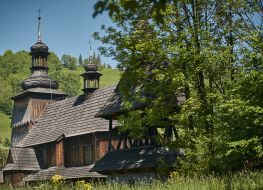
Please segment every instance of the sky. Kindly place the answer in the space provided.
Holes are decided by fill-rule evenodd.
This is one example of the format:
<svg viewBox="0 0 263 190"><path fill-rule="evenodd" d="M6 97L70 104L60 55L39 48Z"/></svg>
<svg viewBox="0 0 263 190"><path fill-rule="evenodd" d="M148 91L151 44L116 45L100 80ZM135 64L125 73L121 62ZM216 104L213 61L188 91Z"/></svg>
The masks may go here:
<svg viewBox="0 0 263 190"><path fill-rule="evenodd" d="M44 11L40 14L42 18L41 23L41 40L49 46L49 50L55 52L60 58L64 54L68 54L77 58L78 58L81 53L83 59L89 57L89 38L91 42L92 49L96 54L99 53L97 49L102 45L99 41L95 41L92 37L93 32L101 32L100 27L103 23L107 26L112 26L114 25L110 19L107 12L94 18L92 17L93 11L93 7L97 0L0 0L0 55L2 55L8 48L14 52L21 50L29 51L31 46L37 41L38 15L37 11L40 7ZM112 58L108 58L101 56L102 63L110 64L112 67L116 67L116 62Z"/></svg>

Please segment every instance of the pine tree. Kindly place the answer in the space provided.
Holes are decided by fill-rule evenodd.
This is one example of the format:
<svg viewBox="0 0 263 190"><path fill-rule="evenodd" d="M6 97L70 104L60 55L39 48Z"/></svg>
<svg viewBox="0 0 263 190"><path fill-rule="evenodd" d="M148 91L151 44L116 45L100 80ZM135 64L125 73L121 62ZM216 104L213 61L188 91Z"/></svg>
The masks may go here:
<svg viewBox="0 0 263 190"><path fill-rule="evenodd" d="M82 66L83 64L83 60L81 55L80 53L78 60L79 65Z"/></svg>

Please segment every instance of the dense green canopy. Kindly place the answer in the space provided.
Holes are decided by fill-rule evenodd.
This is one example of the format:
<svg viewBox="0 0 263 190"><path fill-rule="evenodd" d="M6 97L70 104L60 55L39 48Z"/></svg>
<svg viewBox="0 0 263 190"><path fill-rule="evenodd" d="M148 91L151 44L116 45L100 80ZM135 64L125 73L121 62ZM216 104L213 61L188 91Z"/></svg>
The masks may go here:
<svg viewBox="0 0 263 190"><path fill-rule="evenodd" d="M133 86L141 86L137 94L133 94L139 101L146 102L149 106L143 110L134 110L120 117L124 129L129 129L134 137L140 138L144 127L163 126L172 126L176 128L177 137L171 142L166 142L162 136L158 137L159 143L184 148L186 156L177 163L178 170L189 172L226 172L230 170L234 171L244 168L258 168L263 166L263 90L263 24L263 0L169 0L161 1L139 0L131 0L115 1L101 0L96 3L94 16L107 10L118 28L101 26L107 35L94 34L95 38L108 45L100 49L104 55L113 56L119 63L118 67L127 71L123 77L129 81L120 87L127 100L126 106L129 106L129 89ZM179 88L183 88L187 99L185 103L178 110L170 100ZM142 91L155 94L157 98L141 98ZM155 64L150 73L145 71L149 64ZM169 63L169 67L164 66L164 63Z"/></svg>

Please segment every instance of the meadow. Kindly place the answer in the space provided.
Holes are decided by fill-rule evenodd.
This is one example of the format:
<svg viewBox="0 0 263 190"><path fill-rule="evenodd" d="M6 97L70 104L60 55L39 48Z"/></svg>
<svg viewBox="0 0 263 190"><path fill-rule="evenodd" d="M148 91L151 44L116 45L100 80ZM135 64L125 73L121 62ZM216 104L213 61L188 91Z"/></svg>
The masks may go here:
<svg viewBox="0 0 263 190"><path fill-rule="evenodd" d="M2 112L0 112L0 148L4 149L8 149L6 148L8 147L4 146L4 142L5 138L6 138L10 139L11 135L11 131L10 124L11 120L10 120L9 116Z"/></svg>
<svg viewBox="0 0 263 190"><path fill-rule="evenodd" d="M111 182L99 183L78 183L77 186L73 184L60 183L56 182L56 183L51 182L41 183L34 186L25 186L16 188L14 189L21 190L27 190L40 189L44 190L55 189L68 190L72 189L79 190L89 190L93 189L100 190L147 190L182 190L258 190L263 189L263 172L242 172L234 174L221 176L209 175L211 176L181 176L176 172L173 173L167 181L160 181L156 180L152 182L139 182L132 184L120 184ZM7 185L2 185L0 189L12 190L12 187Z"/></svg>

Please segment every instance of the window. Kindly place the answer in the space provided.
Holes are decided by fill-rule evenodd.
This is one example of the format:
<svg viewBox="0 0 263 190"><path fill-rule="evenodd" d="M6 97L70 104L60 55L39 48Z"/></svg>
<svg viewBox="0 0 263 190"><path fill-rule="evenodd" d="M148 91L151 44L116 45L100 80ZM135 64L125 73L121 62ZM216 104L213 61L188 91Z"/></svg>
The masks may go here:
<svg viewBox="0 0 263 190"><path fill-rule="evenodd" d="M79 164L79 154L78 147L76 146L72 147L69 148L68 161L70 166L78 166Z"/></svg>
<svg viewBox="0 0 263 190"><path fill-rule="evenodd" d="M47 152L45 148L43 148L42 151L42 157L43 161L42 159L43 167L46 168L48 167L47 155Z"/></svg>
<svg viewBox="0 0 263 190"><path fill-rule="evenodd" d="M83 157L84 165L88 165L92 163L93 159L91 158L93 158L92 149L91 145L86 145L84 146L83 147Z"/></svg>
<svg viewBox="0 0 263 190"><path fill-rule="evenodd" d="M48 167L51 167L56 165L56 149L55 144L49 144L47 147L47 155Z"/></svg>

